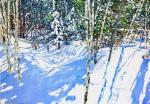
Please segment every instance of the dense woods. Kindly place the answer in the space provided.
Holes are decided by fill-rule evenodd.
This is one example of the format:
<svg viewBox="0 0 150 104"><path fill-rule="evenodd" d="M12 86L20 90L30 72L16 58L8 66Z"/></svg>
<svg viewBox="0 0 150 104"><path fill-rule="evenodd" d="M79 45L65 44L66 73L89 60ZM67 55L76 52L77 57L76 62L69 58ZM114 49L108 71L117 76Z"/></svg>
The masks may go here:
<svg viewBox="0 0 150 104"><path fill-rule="evenodd" d="M3 44L5 50L7 62L7 69L9 73L17 72L19 81L21 77L20 69L21 71L20 62L22 60L19 56L20 49L19 40L25 40L30 44L32 48L36 50L41 48L39 44L45 45L48 53L51 46L56 46L58 50L62 48L63 45L71 45L73 41L79 41L86 44L86 55L87 53L86 62L86 74L85 85L84 104L87 104L89 84L90 84L91 64L91 57L94 56L94 62L96 65L98 61L97 56L98 50L104 48L109 47L109 52L108 63L110 62L113 51L118 47L125 43L133 44L137 39L142 40L144 37L144 48L149 50L150 46L150 0L0 0L0 44ZM10 46L12 44L14 44L13 49L13 61L11 61ZM139 47L141 47L141 43L140 41Z"/></svg>

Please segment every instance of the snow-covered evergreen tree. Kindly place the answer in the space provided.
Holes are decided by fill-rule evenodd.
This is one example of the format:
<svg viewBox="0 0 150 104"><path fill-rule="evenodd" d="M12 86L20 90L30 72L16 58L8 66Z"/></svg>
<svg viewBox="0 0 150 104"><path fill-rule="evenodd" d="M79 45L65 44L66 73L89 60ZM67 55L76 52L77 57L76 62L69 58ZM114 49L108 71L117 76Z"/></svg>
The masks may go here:
<svg viewBox="0 0 150 104"><path fill-rule="evenodd" d="M56 35L56 37L55 41L57 45L58 50L60 47L61 42L63 33L63 29L62 26L63 28L63 23L60 17L60 16L59 12L55 11L54 11L52 15L54 19L52 22L51 27L53 31L52 33Z"/></svg>

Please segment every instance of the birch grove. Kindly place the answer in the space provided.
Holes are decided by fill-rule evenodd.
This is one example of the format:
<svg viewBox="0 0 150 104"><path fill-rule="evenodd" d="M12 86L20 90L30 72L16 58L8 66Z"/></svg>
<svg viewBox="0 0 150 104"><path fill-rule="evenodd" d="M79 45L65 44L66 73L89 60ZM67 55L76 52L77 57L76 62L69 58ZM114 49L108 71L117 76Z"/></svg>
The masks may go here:
<svg viewBox="0 0 150 104"><path fill-rule="evenodd" d="M106 86L110 88L110 96L112 96L112 89L114 86L114 81L119 73L121 79L127 72L124 67L129 62L123 62L126 60L124 54L126 54L126 48L132 48L130 49L138 48L137 50L145 53L142 58L141 68L137 67L137 69L147 68L148 66L145 60L149 61L150 39L150 0L0 0L0 58L0 62L2 62L0 74L6 71L6 77L1 80L5 82L8 78L18 78L19 82L26 80L25 70L31 69L28 74L32 74L35 81L36 80L41 81L41 75L48 84L45 85L46 91L45 91L48 95L47 99L55 94L48 93L50 86L53 90L53 85L58 84L59 90L56 88L56 97L61 97L58 102L52 102L55 103L59 103L63 100L73 102L79 99L75 96L70 96L70 90L78 84L83 87L82 96L83 96L81 104L90 104L89 96L91 96L90 88L96 83L101 87L99 94L98 104L103 98ZM48 79L57 75L59 71L62 75L65 72L71 72L59 77L63 79L72 77L79 81L71 82L73 81L69 79L69 85L62 87L56 77L55 79L57 83L48 83L52 81ZM109 81L108 75L111 71L115 72L111 77L112 86L108 86ZM99 79L93 84L92 82L95 78L101 78L103 82L99 82ZM19 97L16 94L11 100L15 101ZM38 88L42 82L41 82L34 86ZM18 85L19 87L23 86L24 82ZM9 86L12 91L14 86ZM40 88L39 87L39 92L43 93ZM130 61L132 54L128 58ZM144 73L142 77L144 78L146 74ZM5 83L3 83L2 87L5 87ZM122 54L119 55L120 49ZM46 103L44 102L35 102L38 103ZM123 68L123 72L119 72ZM107 69L111 69L112 64L112 71ZM116 65L116 70L113 66ZM58 94L63 92L63 95ZM65 84L68 83L66 79ZM9 104L9 101L5 102ZM22 103L28 103L27 101ZM54 76L50 75L54 74ZM38 76L38 78L34 78Z"/></svg>

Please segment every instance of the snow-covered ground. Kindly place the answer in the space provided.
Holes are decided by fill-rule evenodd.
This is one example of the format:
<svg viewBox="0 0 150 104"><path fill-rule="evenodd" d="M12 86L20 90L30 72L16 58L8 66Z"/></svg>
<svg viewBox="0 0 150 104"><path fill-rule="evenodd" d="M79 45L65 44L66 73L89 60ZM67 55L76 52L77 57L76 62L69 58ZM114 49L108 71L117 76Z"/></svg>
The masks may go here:
<svg viewBox="0 0 150 104"><path fill-rule="evenodd" d="M41 46L41 48L36 50L32 49L30 44L29 44L24 41L20 41L20 49L19 56L21 60L21 73L22 77L21 81L17 81L17 73L10 74L6 71L7 67L5 50L3 45L0 45L0 73L1 77L0 90L0 104L62 104L83 104L83 100L85 88L86 59L86 49L84 43L79 42L77 41L70 45L64 46L58 51L55 46L50 46L50 50L48 53L45 46ZM114 50L112 56L110 63L107 63L108 56L109 52L109 48L104 48L98 51L98 63L94 66L93 60L93 56L91 56L91 80L89 90L88 100L88 104L150 104L150 68L149 59L145 60L142 59L142 55L144 54L145 50L135 45L124 45ZM11 47L11 62L13 67L13 47Z"/></svg>

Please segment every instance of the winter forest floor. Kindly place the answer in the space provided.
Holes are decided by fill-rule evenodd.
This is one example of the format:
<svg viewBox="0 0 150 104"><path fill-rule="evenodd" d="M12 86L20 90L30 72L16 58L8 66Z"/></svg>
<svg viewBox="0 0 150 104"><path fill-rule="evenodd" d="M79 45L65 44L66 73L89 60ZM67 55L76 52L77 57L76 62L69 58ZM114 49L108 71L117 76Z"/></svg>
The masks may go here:
<svg viewBox="0 0 150 104"><path fill-rule="evenodd" d="M17 73L10 74L6 71L7 67L5 50L3 45L0 45L0 73L1 77L0 90L0 104L63 104L83 104L84 94L85 89L86 59L86 51L85 44L78 41L66 46L62 46L59 51L55 46L51 46L50 50L51 51L47 52L46 47L41 45L41 47L36 50L32 49L30 44L23 40L19 43L20 47L19 56L21 60L21 73L22 77L21 81L17 81ZM110 63L107 63L108 56L109 52L109 48L103 48L98 51L98 62L95 66L93 61L94 59L93 54L91 57L91 80L89 90L88 100L88 104L150 104L150 66L149 59L143 59L142 56L146 50L136 45L125 44L113 50L112 57ZM13 66L13 45L11 45L11 62Z"/></svg>

